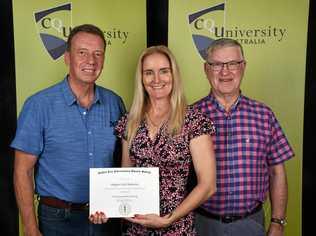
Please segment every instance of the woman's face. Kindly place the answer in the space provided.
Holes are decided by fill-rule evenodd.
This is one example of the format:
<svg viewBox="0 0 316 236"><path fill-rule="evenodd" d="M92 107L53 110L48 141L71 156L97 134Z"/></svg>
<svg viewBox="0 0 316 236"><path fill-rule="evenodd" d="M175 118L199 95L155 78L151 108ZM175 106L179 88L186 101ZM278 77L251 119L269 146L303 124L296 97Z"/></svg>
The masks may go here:
<svg viewBox="0 0 316 236"><path fill-rule="evenodd" d="M142 76L142 80L144 87L148 94L151 100L167 99L169 100L172 89L172 73L170 64L168 58L163 54L159 53L155 53L145 57L143 61Z"/></svg>

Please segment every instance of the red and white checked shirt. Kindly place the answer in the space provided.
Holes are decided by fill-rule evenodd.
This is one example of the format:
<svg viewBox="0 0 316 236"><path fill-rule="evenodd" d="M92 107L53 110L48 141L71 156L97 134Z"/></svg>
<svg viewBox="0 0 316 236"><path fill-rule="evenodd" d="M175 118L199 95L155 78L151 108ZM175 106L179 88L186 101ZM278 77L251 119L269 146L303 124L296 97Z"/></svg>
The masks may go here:
<svg viewBox="0 0 316 236"><path fill-rule="evenodd" d="M212 137L213 139L217 165L217 192L207 201L201 206L206 210L214 214L225 215L241 215L251 211L260 203L265 201L269 188L269 166L281 163L291 158L294 154L275 116L269 107L256 101L240 95L237 101L229 112L226 112L211 93L197 102L193 106L209 116L214 123L216 131Z"/></svg>

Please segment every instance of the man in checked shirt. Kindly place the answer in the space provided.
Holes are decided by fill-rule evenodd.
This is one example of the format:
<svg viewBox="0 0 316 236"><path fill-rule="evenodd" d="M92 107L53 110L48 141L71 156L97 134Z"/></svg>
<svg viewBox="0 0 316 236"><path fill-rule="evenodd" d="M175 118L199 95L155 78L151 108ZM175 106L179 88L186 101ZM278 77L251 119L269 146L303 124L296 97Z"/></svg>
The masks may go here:
<svg viewBox="0 0 316 236"><path fill-rule="evenodd" d="M271 222L267 235L284 235L284 230L287 202L287 180L284 162L291 158L294 154L275 116L269 107L242 94L240 88L246 65L242 47L237 41L232 39L222 38L212 42L207 51L207 59L204 65L206 75L212 88L210 94L193 105L210 116L216 127L216 133L213 138L217 164L217 192L207 201L197 209L196 226L199 235L221 236L225 235L236 236L244 236L265 235L264 220L264 213L261 206L269 193L271 205Z"/></svg>

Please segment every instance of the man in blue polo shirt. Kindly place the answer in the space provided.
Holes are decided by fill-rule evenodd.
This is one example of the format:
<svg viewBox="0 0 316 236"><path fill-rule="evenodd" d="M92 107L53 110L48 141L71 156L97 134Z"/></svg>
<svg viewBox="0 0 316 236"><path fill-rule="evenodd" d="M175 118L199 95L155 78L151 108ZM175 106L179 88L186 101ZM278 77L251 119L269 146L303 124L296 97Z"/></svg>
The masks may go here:
<svg viewBox="0 0 316 236"><path fill-rule="evenodd" d="M95 82L101 73L103 68L105 48L106 44L103 32L95 26L86 24L75 27L69 35L67 49L64 56L65 62L69 69L69 73L63 81L51 87L41 91L27 99L19 116L16 135L11 145L15 150L14 181L16 196L24 227L25 235L115 235L108 223L101 225L90 224L88 219L89 185L89 167L110 167L114 165L117 140L114 135L113 130L115 123L125 111L121 98L112 91L96 85ZM36 219L33 201L35 192L40 199L38 209L38 226ZM33 176L35 180L35 191L34 187Z"/></svg>

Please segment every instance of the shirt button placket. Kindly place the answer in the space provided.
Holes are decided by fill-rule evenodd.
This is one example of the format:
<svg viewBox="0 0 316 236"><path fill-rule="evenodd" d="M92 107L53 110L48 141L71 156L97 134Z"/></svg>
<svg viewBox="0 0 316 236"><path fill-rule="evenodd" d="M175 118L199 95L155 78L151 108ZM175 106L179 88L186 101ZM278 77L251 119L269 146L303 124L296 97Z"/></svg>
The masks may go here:
<svg viewBox="0 0 316 236"><path fill-rule="evenodd" d="M232 146L233 142L232 137L232 125L231 114L227 114L226 117L226 130L227 138L226 136L227 142L227 157L229 160L231 164L230 166L230 170L228 171L229 175L228 184L228 198L229 198L228 202L229 206L227 207L230 209L234 209L232 208L235 206L231 205L231 200L233 197L233 192L234 186L230 186L232 185L230 184L234 182L234 176L233 164L234 160L233 159Z"/></svg>
<svg viewBox="0 0 316 236"><path fill-rule="evenodd" d="M90 168L94 167L94 148L93 137L93 133L91 129L89 124L88 113L86 115L86 119L87 135L88 150L89 162L89 166Z"/></svg>

